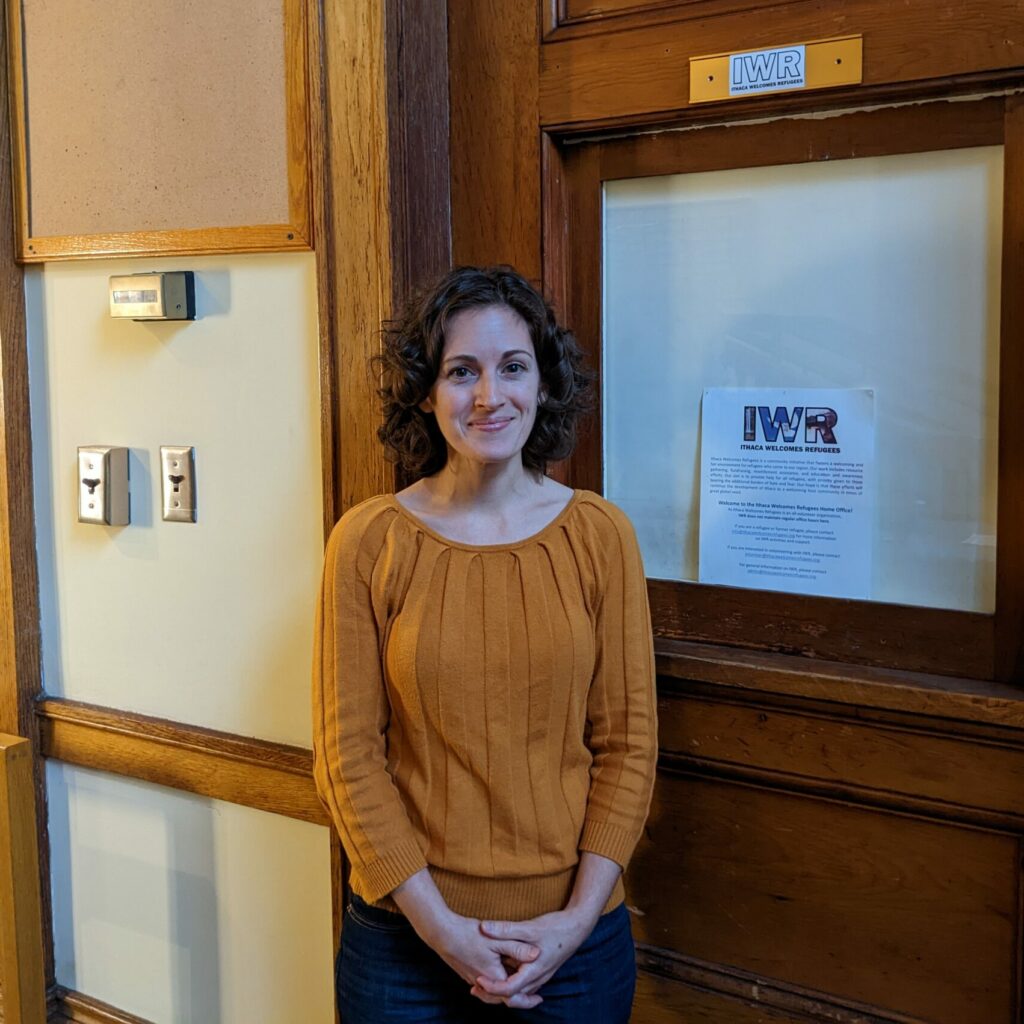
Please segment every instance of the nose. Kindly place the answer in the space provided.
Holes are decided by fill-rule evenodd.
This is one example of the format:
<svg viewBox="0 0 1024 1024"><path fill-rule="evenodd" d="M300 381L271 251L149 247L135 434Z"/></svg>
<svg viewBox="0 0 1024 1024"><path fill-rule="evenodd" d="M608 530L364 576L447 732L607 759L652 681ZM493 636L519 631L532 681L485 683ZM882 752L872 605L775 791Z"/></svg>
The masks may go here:
<svg viewBox="0 0 1024 1024"><path fill-rule="evenodd" d="M499 406L503 403L503 397L501 393L500 381L496 375L486 372L481 372L478 378L474 396L476 405L491 408Z"/></svg>

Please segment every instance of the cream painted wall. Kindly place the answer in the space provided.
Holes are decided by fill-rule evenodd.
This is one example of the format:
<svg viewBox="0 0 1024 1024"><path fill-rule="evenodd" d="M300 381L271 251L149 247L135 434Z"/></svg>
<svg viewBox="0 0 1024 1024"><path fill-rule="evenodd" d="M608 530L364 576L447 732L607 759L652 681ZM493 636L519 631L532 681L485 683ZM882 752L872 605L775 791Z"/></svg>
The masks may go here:
<svg viewBox="0 0 1024 1024"><path fill-rule="evenodd" d="M47 764L57 979L62 984L160 1024L313 1024L333 1022L331 907L329 852L325 828L148 784L51 762Z"/></svg>
<svg viewBox="0 0 1024 1024"><path fill-rule="evenodd" d="M310 667L313 619L323 551L315 264L312 253L163 260L128 259L52 264L26 272L35 497L45 689L49 694L307 747L310 743ZM122 778L49 763L48 780L57 981L159 1024L333 1021L330 865L327 829ZM179 324L112 321L107 311L108 277L155 269L192 269L196 272L198 321ZM130 447L131 525L114 529L77 523L77 446L114 443ZM196 447L198 523L166 523L161 518L159 447L168 444Z"/></svg>
<svg viewBox="0 0 1024 1024"><path fill-rule="evenodd" d="M44 687L50 694L309 747L309 675L314 607L322 557L320 429L314 256L310 253L223 258L129 259L49 264L26 275L34 465L44 645ZM137 323L109 318L108 276L157 269L193 269L196 274L198 319L192 323ZM77 523L77 446L114 443L130 447L132 523L120 528ZM195 524L167 523L161 517L159 446L195 446L199 521Z"/></svg>

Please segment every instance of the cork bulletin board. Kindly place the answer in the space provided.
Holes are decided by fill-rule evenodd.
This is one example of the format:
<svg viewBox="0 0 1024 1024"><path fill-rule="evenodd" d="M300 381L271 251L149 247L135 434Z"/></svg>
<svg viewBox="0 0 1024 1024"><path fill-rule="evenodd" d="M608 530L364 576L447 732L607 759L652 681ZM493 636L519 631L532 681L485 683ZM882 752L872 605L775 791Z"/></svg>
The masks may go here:
<svg viewBox="0 0 1024 1024"><path fill-rule="evenodd" d="M7 7L19 259L28 261L124 254L188 254L303 249L311 248L306 0L9 0Z"/></svg>

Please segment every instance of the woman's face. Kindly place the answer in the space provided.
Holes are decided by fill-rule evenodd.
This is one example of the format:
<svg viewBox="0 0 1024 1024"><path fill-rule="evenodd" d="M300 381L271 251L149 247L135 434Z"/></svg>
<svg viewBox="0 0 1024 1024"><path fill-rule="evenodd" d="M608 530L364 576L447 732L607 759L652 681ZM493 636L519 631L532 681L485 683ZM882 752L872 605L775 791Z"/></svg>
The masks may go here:
<svg viewBox="0 0 1024 1024"><path fill-rule="evenodd" d="M492 463L518 459L528 439L536 417L541 378L529 330L522 318L508 307L497 305L464 310L456 314L447 325L439 373L428 397L419 405L425 412L433 412L451 453L477 463Z"/></svg>

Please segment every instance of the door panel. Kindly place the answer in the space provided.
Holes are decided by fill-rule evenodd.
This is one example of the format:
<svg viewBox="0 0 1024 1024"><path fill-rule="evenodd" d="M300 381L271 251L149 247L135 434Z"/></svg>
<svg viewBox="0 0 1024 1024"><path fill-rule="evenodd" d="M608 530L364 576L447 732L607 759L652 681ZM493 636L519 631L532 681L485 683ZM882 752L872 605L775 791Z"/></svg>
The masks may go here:
<svg viewBox="0 0 1024 1024"><path fill-rule="evenodd" d="M700 960L738 967L750 973L941 1024L989 1024L1010 1019L1015 997L1014 975L1020 926L1017 903L1020 849L1016 837L710 779L663 773L645 839L632 864L629 900L642 914L633 925L639 943L681 951Z"/></svg>

